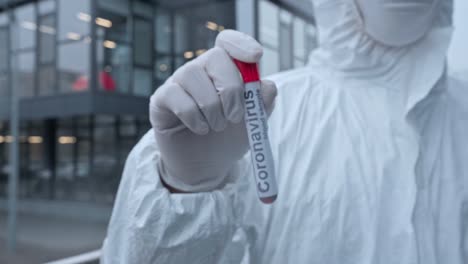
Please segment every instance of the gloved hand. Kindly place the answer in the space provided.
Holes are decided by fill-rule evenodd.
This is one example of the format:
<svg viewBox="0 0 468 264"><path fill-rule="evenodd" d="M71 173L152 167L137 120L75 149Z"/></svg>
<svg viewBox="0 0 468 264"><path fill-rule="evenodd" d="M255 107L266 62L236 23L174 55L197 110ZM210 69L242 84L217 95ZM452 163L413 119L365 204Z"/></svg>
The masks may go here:
<svg viewBox="0 0 468 264"><path fill-rule="evenodd" d="M150 102L150 118L161 154L161 160L157 163L161 179L170 190L180 192L197 192L208 191L221 188L230 170L234 165L248 150L248 140L244 120L244 101L243 94L244 86L238 70L233 62L233 58L241 61L254 63L258 62L262 55L262 46L251 37L243 33L231 30L225 30L218 35L215 46L199 57L187 63L177 70L152 96ZM262 81L261 91L267 112L271 113L277 92L275 84L270 81Z"/></svg>

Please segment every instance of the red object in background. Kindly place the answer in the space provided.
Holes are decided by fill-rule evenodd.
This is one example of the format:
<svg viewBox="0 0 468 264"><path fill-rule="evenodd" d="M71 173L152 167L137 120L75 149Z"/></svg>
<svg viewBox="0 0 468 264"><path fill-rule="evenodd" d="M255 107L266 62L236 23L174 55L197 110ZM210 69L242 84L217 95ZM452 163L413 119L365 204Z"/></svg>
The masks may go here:
<svg viewBox="0 0 468 264"><path fill-rule="evenodd" d="M99 81L102 88L106 91L115 91L116 87L115 82L112 77L109 73L105 71L101 71L99 77Z"/></svg>
<svg viewBox="0 0 468 264"><path fill-rule="evenodd" d="M83 91L88 89L88 77L86 76L81 76L76 79L72 86L72 90L75 91Z"/></svg>
<svg viewBox="0 0 468 264"><path fill-rule="evenodd" d="M99 74L99 82L102 88L106 91L115 91L116 87L115 81L114 81L112 77L108 72L102 71ZM73 91L83 91L88 89L89 81L88 77L84 75L79 77L75 80L75 81L72 86Z"/></svg>

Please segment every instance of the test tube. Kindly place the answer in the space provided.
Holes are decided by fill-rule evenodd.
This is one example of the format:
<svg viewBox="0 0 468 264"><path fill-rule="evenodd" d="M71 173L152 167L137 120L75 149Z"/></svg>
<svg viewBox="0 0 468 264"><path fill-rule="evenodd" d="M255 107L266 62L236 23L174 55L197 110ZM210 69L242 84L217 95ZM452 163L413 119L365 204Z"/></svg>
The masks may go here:
<svg viewBox="0 0 468 264"><path fill-rule="evenodd" d="M268 135L268 128L267 119L268 119L260 89L261 85L257 63L250 63L242 62L238 60L234 61L242 77L245 87L244 93L245 107L245 121L250 148L253 170L255 178L256 188L259 199L266 204L271 204L276 200L278 193L277 185L275 177L275 173L274 162Z"/></svg>

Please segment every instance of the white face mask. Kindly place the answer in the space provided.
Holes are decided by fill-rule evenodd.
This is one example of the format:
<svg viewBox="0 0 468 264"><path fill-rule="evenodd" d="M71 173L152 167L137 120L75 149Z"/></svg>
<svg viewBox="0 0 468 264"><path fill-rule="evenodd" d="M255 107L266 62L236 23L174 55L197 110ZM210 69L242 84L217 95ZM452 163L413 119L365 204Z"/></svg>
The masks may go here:
<svg viewBox="0 0 468 264"><path fill-rule="evenodd" d="M384 44L392 46L401 46L413 43L423 37L427 31L431 28L438 10L440 1L445 0L355 0L363 20L364 30L374 39Z"/></svg>

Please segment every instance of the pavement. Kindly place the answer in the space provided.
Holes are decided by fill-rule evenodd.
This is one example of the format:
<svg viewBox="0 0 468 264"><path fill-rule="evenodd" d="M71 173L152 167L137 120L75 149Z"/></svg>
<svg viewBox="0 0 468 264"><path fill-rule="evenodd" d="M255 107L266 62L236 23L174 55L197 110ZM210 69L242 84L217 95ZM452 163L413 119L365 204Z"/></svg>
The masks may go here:
<svg viewBox="0 0 468 264"><path fill-rule="evenodd" d="M6 245L7 227L7 216L5 212L0 212L0 264L26 264L43 263L84 253L95 250L100 248L106 234L107 222L103 221L87 221L70 218L62 218L55 216L50 216L27 213L20 213L18 216L17 247L15 252L9 252Z"/></svg>

